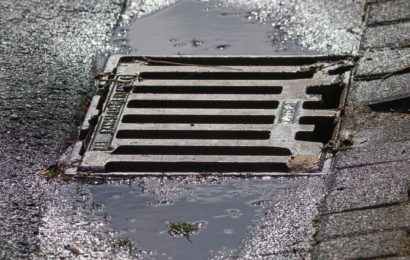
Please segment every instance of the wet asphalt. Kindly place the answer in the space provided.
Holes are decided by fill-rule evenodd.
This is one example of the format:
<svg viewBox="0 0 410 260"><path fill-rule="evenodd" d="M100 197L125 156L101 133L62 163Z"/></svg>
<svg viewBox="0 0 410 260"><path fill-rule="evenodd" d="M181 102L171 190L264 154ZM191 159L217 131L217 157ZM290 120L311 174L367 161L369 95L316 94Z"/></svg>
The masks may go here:
<svg viewBox="0 0 410 260"><path fill-rule="evenodd" d="M105 58L112 52L132 52L143 54L156 52L147 42L158 36L145 28L150 24L148 19L153 19L158 28L162 28L161 20L155 20L155 15L168 15L157 11L175 1L129 1L125 3L120 0L88 1L13 1L5 0L0 3L0 202L0 259L12 259L87 256L93 258L131 258L127 252L116 252L111 246L121 232L121 228L110 225L110 218L99 205L88 184L57 179L49 180L42 175L46 167L52 167L76 138L77 128L82 120L84 109L93 92L93 72L101 68ZM219 10L220 14L230 10L235 15L223 15L217 19L228 18L246 28L259 28L255 33L260 33L263 50L269 54L287 51L325 53L351 53L358 49L362 2L335 1L326 7L327 1L292 1L279 5L279 1L268 0L264 1L220 1L214 4L203 1L212 8L203 12ZM317 212L317 206L324 195L325 182L322 178L286 180L288 188L282 190L264 204L262 216L255 215L256 220L236 248L215 249L211 258L222 259L235 255L250 259L256 255L292 257L309 256L309 249L315 230L312 221ZM226 46L226 50L238 53L245 51L252 53L253 46L245 44L236 48L235 44L240 38L211 37L201 40L201 35L190 37L184 31L154 40L168 47L157 50L168 50L165 54L190 53L218 54L221 50L218 46ZM138 37L138 31L132 31L131 20L151 13L155 14L142 20L144 38ZM203 44L198 48L191 43L198 38ZM158 184L164 180L150 179L150 186ZM181 27L181 18L177 19L172 26ZM133 255L141 256L142 252L135 250ZM130 32L132 37L119 32ZM178 10L167 9L168 14ZM199 1L183 1L195 4ZM344 39L344 44L340 46L340 39ZM250 21L256 25L249 25L246 20ZM141 25L136 22L134 29ZM282 48L291 44L292 48Z"/></svg>
<svg viewBox="0 0 410 260"><path fill-rule="evenodd" d="M119 1L6 1L0 1L0 150L0 258L26 258L33 251L37 250L39 230L43 213L57 195L52 192L56 189L65 189L66 185L55 182L49 182L41 176L41 172L50 165L54 164L67 147L66 141L76 137L76 128L81 119L82 105L86 102L88 94L92 92L92 77L90 73L93 69L93 60L97 52L103 52L118 18L123 3Z"/></svg>

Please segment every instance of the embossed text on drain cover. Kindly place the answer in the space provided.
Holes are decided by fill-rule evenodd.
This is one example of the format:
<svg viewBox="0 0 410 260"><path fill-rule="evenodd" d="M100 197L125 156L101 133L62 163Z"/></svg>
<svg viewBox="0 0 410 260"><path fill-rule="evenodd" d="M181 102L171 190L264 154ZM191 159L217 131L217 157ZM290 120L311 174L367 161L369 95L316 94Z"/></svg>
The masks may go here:
<svg viewBox="0 0 410 260"><path fill-rule="evenodd" d="M99 82L100 92L93 100L80 133L84 153L79 169L100 174L148 174L235 173L282 174L288 171L287 163L291 155L305 155L319 157L323 145L333 138L338 122L338 109L343 101L343 91L349 76L349 62L339 57L306 56L300 57L221 56L217 57L195 56L173 56L139 57L113 56L108 62L105 72L101 73Z"/></svg>

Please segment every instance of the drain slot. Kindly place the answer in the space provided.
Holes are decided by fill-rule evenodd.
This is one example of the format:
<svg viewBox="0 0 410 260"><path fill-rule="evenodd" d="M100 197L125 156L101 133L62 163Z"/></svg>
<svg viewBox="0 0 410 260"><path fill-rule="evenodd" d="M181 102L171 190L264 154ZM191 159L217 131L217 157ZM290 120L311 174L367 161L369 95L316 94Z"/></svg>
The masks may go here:
<svg viewBox="0 0 410 260"><path fill-rule="evenodd" d="M139 86L134 89L134 93L157 93L180 94L256 94L254 95L263 94L280 94L283 88L279 86L224 86L162 86Z"/></svg>
<svg viewBox="0 0 410 260"><path fill-rule="evenodd" d="M245 147L209 146L121 146L113 151L113 154L135 154L168 155L244 155L255 156L262 155L283 156L287 156L291 155L290 150L286 148L274 147L252 146Z"/></svg>
<svg viewBox="0 0 410 260"><path fill-rule="evenodd" d="M251 58L237 57L224 58L212 57L164 57L158 58L154 57L132 58L123 57L121 61L125 63L132 63L137 61L142 62L149 66L179 66L183 65L188 66L285 66L308 65L316 63L322 60L324 60L322 57L288 57L285 59L281 58L267 57L255 57ZM325 59L329 61L334 60L338 60L338 57L326 57Z"/></svg>
<svg viewBox="0 0 410 260"><path fill-rule="evenodd" d="M144 80L281 80L292 79L313 78L314 73L310 71L302 71L290 73L284 72L250 72L246 73L242 72L144 72L139 75Z"/></svg>
<svg viewBox="0 0 410 260"><path fill-rule="evenodd" d="M252 109L276 109L280 103L277 101L246 101L224 100L131 100L128 104L128 108L198 108L209 109L220 108L243 109L247 108Z"/></svg>
<svg viewBox="0 0 410 260"><path fill-rule="evenodd" d="M334 118L324 117L301 117L299 122L300 124L313 125L315 126L314 131L312 132L301 131L296 133L295 138L297 140L312 142L319 142L324 144L331 140L335 126L335 122Z"/></svg>
<svg viewBox="0 0 410 260"><path fill-rule="evenodd" d="M132 138L139 139L228 139L232 140L236 139L243 140L264 140L270 138L270 131L231 131L211 130L207 131L199 130L190 131L168 130L121 130L117 132L116 137L120 139L128 139Z"/></svg>
<svg viewBox="0 0 410 260"><path fill-rule="evenodd" d="M233 116L219 115L163 115L159 114L141 115L131 114L133 115L124 115L122 122L125 123L182 123L193 124L197 123L222 124L272 124L276 118L273 116L262 116L254 115L256 116L240 115Z"/></svg>
<svg viewBox="0 0 410 260"><path fill-rule="evenodd" d="M336 109L339 107L341 95L344 88L343 85L326 85L322 86L313 86L307 87L307 91L305 92L308 94L319 95L323 96L321 101L308 101L304 102L303 107L303 108L308 109Z"/></svg>
<svg viewBox="0 0 410 260"><path fill-rule="evenodd" d="M225 163L208 161L210 162L125 162L110 162L106 164L106 172L196 172L200 173L215 172L223 173L238 172L283 172L287 170L287 167L285 163Z"/></svg>

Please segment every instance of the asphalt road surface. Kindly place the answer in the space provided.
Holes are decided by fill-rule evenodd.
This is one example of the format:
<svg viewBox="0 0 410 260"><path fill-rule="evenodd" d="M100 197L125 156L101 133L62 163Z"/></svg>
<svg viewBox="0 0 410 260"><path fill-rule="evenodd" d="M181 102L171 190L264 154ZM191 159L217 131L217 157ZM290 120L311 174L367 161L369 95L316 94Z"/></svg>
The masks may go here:
<svg viewBox="0 0 410 260"><path fill-rule="evenodd" d="M49 180L42 175L45 169L52 168L66 150L72 140L76 139L77 128L82 120L85 105L93 92L93 72L101 68L105 58L114 51L125 52L110 39L118 39L118 33L125 28L132 28L131 20L153 13L174 3L176 1L129 1L125 3L121 0L63 0L59 1L43 0L18 1L2 0L0 4L0 232L0 259L88 256L92 258L130 258L126 251L116 252L111 249L115 232L102 218L95 216L95 204L88 186L75 181ZM243 18L275 28L273 32L281 31L275 43L285 45L290 42L304 50L319 53L350 53L358 51L362 5L361 1L283 1L218 1L218 7L245 14ZM304 179L293 182L291 192L277 196L282 199L270 204L278 209L277 214L284 214L288 219L285 226L279 219L264 220L269 222L256 224L248 239L241 246L242 257L251 256L250 250L258 250L262 254L267 245L257 239L263 225L270 225L278 230L275 238L282 236L281 232L294 232L291 238L275 245L277 252L293 250L288 244L297 243L303 254L309 246L309 238L299 241L300 236L313 235L314 230L309 223L317 212L315 206L323 195L323 180L314 178L309 180ZM125 51L138 51L140 42L121 36L127 42ZM215 258L228 258L230 253L220 252ZM145 30L146 42L150 39L149 30ZM272 40L272 35L268 35L260 41ZM298 206L289 211L290 204ZM290 223L301 223L299 227Z"/></svg>

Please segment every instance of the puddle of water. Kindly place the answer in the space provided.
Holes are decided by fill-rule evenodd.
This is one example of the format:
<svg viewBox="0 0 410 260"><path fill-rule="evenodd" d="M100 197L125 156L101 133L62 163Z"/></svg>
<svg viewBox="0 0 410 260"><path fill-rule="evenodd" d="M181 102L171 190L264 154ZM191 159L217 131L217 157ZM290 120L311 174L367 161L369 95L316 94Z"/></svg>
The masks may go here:
<svg viewBox="0 0 410 260"><path fill-rule="evenodd" d="M137 248L134 253L145 258L162 259L205 259L218 252L238 248L256 217L261 213L265 201L271 199L279 190L288 186L287 181L283 179L243 179L239 178L213 179L188 177L184 178L146 178L134 179L127 184L112 183L102 186L90 186L95 203L104 205L97 215L105 216L113 230L119 231L118 238L126 238L134 242ZM113 38L113 45L118 48L120 53L130 53L138 55L176 55L180 54L235 55L308 54L314 52L304 50L293 41L283 42L276 41L282 32L268 24L264 24L248 18L247 12L234 11L218 7L216 1L181 0L176 4L143 18L135 20L128 26L118 28ZM169 223L182 221L203 224L198 233L191 235L189 240L183 237L173 237L168 234Z"/></svg>
<svg viewBox="0 0 410 260"><path fill-rule="evenodd" d="M237 248L255 218L264 205L263 201L269 199L280 189L286 187L284 180L274 179L237 179L212 180L188 178L171 179L167 178L141 178L133 181L129 184L110 184L103 186L94 186L90 188L96 203L104 205L98 214L105 215L112 228L120 232L119 237L126 238L133 241L137 246L139 253L146 252L144 256L151 256L156 259L194 259L205 259L215 252L229 248ZM183 221L195 223L200 221L204 225L197 233L190 236L190 241L183 237L173 237L168 234L169 223Z"/></svg>
<svg viewBox="0 0 410 260"><path fill-rule="evenodd" d="M268 24L264 24L251 19L246 19L247 12L234 11L222 8L214 1L206 1L184 0L163 10L146 17L134 21L127 27L123 27L118 29L113 39L113 44L118 48L120 52L127 53L131 52L141 55L213 54L219 54L223 55L234 54L238 55L297 54L315 53L303 49L291 40L285 43L276 41L282 32Z"/></svg>

